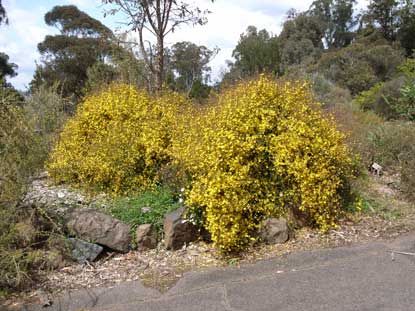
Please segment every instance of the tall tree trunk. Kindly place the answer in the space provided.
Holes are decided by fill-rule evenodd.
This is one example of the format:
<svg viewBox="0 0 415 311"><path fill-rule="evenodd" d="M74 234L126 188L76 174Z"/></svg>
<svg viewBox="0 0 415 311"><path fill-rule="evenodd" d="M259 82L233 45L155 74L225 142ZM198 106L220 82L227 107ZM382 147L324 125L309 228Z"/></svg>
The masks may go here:
<svg viewBox="0 0 415 311"><path fill-rule="evenodd" d="M157 51L155 69L155 83L156 91L160 91L162 89L164 78L164 41L162 37L158 37L157 40Z"/></svg>

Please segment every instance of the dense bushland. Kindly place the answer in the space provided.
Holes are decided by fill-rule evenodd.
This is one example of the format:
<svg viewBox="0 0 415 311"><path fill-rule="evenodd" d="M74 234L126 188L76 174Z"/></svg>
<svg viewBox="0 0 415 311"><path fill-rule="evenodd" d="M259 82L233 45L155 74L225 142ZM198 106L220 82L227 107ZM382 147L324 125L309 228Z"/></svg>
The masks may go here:
<svg viewBox="0 0 415 311"><path fill-rule="evenodd" d="M43 168L43 164L48 155L49 148L54 142L55 133L64 119L60 109L65 102L54 89L43 89L38 91L28 100L27 104L20 103L16 106L10 98L10 92L0 88L0 289L0 295L9 289L17 288L30 283L33 272L40 268L45 268L50 266L51 253L40 247L47 244L47 240L53 235L52 230L44 220L38 211L30 207L21 205L21 200L27 188L29 179ZM48 109L53 106L53 110Z"/></svg>

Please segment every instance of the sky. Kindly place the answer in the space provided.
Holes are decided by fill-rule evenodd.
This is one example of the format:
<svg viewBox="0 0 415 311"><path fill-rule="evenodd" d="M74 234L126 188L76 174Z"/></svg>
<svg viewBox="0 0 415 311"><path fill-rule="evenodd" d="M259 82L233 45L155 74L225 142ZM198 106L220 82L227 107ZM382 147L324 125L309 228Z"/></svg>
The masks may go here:
<svg viewBox="0 0 415 311"><path fill-rule="evenodd" d="M308 9L313 0L294 0L288 1L266 0L217 0L213 3L209 0L190 0L189 2L202 9L206 9L211 12L208 16L208 23L203 26L183 26L166 38L166 45L170 46L179 41L190 41L199 45L203 45L211 49L219 47L220 51L210 64L212 68L212 78L217 79L226 68L226 60L232 60L232 53L241 35L249 25L253 25L260 29L264 28L275 35L279 33L287 11L291 8L301 11ZM44 14L57 5L65 5L72 4L93 17L99 20L113 30L124 30L122 23L124 16L112 16L104 18L104 11L106 7L102 5L102 0L2 0L9 18L9 25L0 27L0 51L9 55L10 61L18 65L18 76L8 80L17 88L24 91L29 84L40 57L37 51L37 44L42 41L46 35L57 34L57 30L44 24ZM368 0L358 0L358 8L362 8L367 4Z"/></svg>

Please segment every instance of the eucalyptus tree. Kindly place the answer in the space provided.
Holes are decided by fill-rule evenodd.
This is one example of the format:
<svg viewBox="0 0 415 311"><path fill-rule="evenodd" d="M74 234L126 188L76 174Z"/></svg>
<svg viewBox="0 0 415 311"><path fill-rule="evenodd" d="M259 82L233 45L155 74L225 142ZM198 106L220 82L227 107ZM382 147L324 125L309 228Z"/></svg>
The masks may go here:
<svg viewBox="0 0 415 311"><path fill-rule="evenodd" d="M171 54L171 58L170 65L175 75L175 85L177 89L186 92L189 96L196 87L200 87L207 84L209 81L211 69L209 65L208 65L212 58L218 51L217 49L211 50L204 46L199 46L191 42L184 41L182 42L178 42L173 45L170 52Z"/></svg>
<svg viewBox="0 0 415 311"><path fill-rule="evenodd" d="M99 21L93 18L73 5L66 6L56 6L45 15L45 23L50 26L57 28L61 33L57 35L48 35L42 42L38 44L38 50L41 55L41 62L36 69L34 77L31 83L31 88L33 89L43 84L50 86L54 85L57 81L61 83L62 96L74 96L76 100L82 96L85 84L88 78L87 72L89 68L99 61L103 62L109 57L114 46L114 36L111 30Z"/></svg>
<svg viewBox="0 0 415 311"><path fill-rule="evenodd" d="M165 80L165 57L166 53L165 38L182 25L204 25L207 21L206 15L209 11L203 11L197 7L183 1L173 0L102 0L104 4L112 5L112 8L108 10L108 14L115 14L119 12L125 15L128 18L126 23L128 30L136 32L138 36L138 45L142 56L148 69L150 72L154 81L154 86L150 86L156 91L160 90ZM151 36L155 41L155 50L153 47Z"/></svg>

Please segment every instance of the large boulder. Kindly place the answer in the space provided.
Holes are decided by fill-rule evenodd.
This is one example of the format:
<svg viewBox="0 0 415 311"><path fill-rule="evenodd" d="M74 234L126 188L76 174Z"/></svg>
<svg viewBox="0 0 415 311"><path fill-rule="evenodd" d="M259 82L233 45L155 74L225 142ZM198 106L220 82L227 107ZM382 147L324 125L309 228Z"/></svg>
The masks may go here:
<svg viewBox="0 0 415 311"><path fill-rule="evenodd" d="M66 217L67 221L66 226L70 233L78 238L102 245L121 252L127 252L129 249L131 240L130 231L130 226L125 224L109 215L103 213L93 209L73 209Z"/></svg>
<svg viewBox="0 0 415 311"><path fill-rule="evenodd" d="M137 248L140 250L153 249L157 247L157 233L156 231L151 224L144 224L139 226L138 225L136 232L136 236Z"/></svg>
<svg viewBox="0 0 415 311"><path fill-rule="evenodd" d="M90 262L94 261L101 253L103 251L103 247L99 245L91 243L81 240L73 238L69 238L67 241L68 246L71 250L71 254L73 259L81 263Z"/></svg>
<svg viewBox="0 0 415 311"><path fill-rule="evenodd" d="M194 241L198 239L198 231L196 226L190 221L184 217L185 209L186 208L182 207L166 215L164 221L164 239L166 248L174 250L180 249L184 245Z"/></svg>
<svg viewBox="0 0 415 311"><path fill-rule="evenodd" d="M289 238L289 230L288 225L286 219L282 218L268 218L262 223L261 228L259 234L260 238L266 243L271 244L276 244L285 243Z"/></svg>

